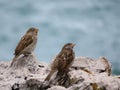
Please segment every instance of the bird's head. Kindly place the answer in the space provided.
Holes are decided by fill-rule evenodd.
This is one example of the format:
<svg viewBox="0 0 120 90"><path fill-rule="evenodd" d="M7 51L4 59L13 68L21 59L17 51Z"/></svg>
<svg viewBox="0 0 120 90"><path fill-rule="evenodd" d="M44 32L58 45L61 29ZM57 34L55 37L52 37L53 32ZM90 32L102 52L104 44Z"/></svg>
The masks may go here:
<svg viewBox="0 0 120 90"><path fill-rule="evenodd" d="M68 43L64 45L62 49L62 50L65 49L73 49L75 45L74 43Z"/></svg>
<svg viewBox="0 0 120 90"><path fill-rule="evenodd" d="M32 34L37 35L39 30L36 28L29 28L27 32L25 33L30 34Z"/></svg>

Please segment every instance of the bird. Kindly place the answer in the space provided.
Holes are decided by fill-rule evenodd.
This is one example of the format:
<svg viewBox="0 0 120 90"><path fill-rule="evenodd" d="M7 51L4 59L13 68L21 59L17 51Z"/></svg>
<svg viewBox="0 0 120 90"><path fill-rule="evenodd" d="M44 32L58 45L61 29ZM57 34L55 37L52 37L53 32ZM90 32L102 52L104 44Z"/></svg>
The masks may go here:
<svg viewBox="0 0 120 90"><path fill-rule="evenodd" d="M23 54L25 56L26 56L30 54L34 51L35 47L36 47L37 41L38 31L40 31L36 28L30 27L32 28L29 28L25 34L21 39L16 48L14 53L14 57L12 61L11 66L13 65L13 64L20 55Z"/></svg>
<svg viewBox="0 0 120 90"><path fill-rule="evenodd" d="M51 77L56 71L60 72L64 72L70 68L74 60L75 56L75 54L73 48L75 45L74 43L68 43L64 45L59 53L55 58L52 64L51 65L51 71L50 72L45 79L45 81L49 81Z"/></svg>

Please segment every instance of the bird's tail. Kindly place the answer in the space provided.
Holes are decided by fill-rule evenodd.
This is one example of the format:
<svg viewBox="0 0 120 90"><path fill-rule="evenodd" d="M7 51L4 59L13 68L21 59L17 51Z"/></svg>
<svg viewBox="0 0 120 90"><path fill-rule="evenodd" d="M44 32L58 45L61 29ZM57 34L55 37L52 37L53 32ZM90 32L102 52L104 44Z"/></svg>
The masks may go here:
<svg viewBox="0 0 120 90"><path fill-rule="evenodd" d="M12 61L10 67L12 67L14 63L17 59L18 56L15 56Z"/></svg>
<svg viewBox="0 0 120 90"><path fill-rule="evenodd" d="M49 81L52 75L54 74L55 70L51 70L47 77L46 76L45 81Z"/></svg>

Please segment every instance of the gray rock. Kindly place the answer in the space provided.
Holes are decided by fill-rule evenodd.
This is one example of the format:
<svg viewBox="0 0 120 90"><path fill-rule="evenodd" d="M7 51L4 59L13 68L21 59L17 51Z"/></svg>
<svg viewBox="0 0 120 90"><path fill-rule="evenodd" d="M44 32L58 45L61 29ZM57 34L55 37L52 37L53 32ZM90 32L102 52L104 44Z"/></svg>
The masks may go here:
<svg viewBox="0 0 120 90"><path fill-rule="evenodd" d="M117 76L111 74L111 65L107 59L103 57L99 58L95 60L92 59L87 57L77 57L74 62L72 66L68 72L66 73L61 74L57 73L55 74L54 75L51 81L44 81L47 75L50 70L49 65L45 63L40 62L36 60L35 55L34 56L33 54L26 57L22 56L16 60L16 61L12 67L10 67L10 62L0 62L0 90L120 90L120 77L119 75Z"/></svg>

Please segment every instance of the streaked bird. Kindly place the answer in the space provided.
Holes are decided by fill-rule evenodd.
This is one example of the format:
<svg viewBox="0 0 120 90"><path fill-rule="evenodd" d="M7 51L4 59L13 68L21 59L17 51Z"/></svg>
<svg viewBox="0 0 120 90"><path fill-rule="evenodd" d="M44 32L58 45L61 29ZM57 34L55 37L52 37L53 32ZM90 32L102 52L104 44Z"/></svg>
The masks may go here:
<svg viewBox="0 0 120 90"><path fill-rule="evenodd" d="M34 50L36 46L37 41L38 29L36 28L29 28L25 34L21 39L16 48L14 54L15 55L12 61L11 66L13 65L13 64L20 55L23 54L25 56L31 54Z"/></svg>
<svg viewBox="0 0 120 90"><path fill-rule="evenodd" d="M64 72L69 69L69 66L70 68L73 62L75 57L75 52L74 54L73 47L76 45L72 43L68 43L66 44L65 44L60 52L56 57L51 66L51 70L47 77L46 77L45 81L49 81L51 77L56 71L60 72Z"/></svg>

